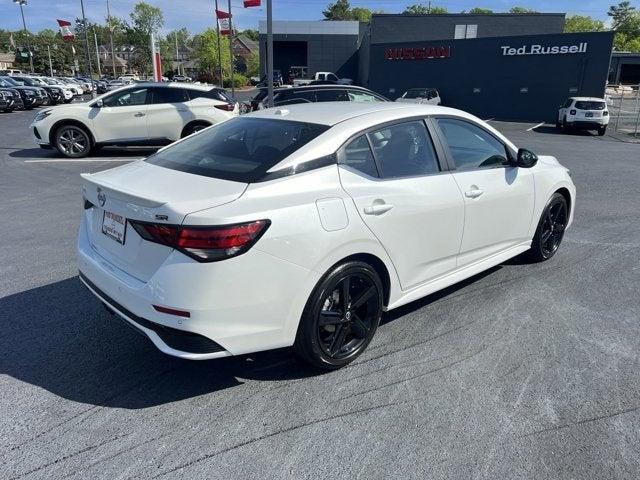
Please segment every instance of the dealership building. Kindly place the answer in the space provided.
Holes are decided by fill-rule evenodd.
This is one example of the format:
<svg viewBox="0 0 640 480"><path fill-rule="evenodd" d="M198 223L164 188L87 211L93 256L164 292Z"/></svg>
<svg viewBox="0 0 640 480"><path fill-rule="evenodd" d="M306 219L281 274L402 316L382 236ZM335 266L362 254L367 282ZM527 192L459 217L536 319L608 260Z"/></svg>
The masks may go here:
<svg viewBox="0 0 640 480"><path fill-rule="evenodd" d="M370 23L346 21L274 22L274 68L281 70L285 78L290 70L305 71L310 75L318 71L333 71L394 100L409 88L432 87L439 89L443 104L468 111L482 117L518 120L547 120L552 118L559 104L569 96L602 96L610 72L613 32L564 34L565 14L531 14L449 14L427 15L374 14ZM266 24L260 23L260 55L262 63L266 58Z"/></svg>

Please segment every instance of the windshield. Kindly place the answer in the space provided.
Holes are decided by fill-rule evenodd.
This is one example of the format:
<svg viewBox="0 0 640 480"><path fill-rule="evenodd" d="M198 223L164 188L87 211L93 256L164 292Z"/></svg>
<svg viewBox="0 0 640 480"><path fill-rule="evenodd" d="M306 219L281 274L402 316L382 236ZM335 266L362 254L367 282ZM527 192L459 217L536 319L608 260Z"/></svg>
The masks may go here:
<svg viewBox="0 0 640 480"><path fill-rule="evenodd" d="M593 101L576 101L575 108L581 110L604 110L606 106L605 102Z"/></svg>
<svg viewBox="0 0 640 480"><path fill-rule="evenodd" d="M5 86L21 86L11 78L9 77L2 77L2 79L3 83L8 84Z"/></svg>
<svg viewBox="0 0 640 480"><path fill-rule="evenodd" d="M330 128L329 126L309 123L269 119L244 117L232 119L221 123L159 152L144 160L149 163L167 168L204 176L246 183L254 182L260 179L269 169Z"/></svg>

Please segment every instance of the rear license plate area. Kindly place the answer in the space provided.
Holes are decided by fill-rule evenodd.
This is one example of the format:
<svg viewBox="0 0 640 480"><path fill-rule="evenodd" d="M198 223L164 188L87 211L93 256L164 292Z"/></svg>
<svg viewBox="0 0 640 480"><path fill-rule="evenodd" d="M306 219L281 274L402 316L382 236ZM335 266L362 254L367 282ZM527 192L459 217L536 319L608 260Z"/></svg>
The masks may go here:
<svg viewBox="0 0 640 480"><path fill-rule="evenodd" d="M102 228L102 233L113 240L123 245L124 245L126 237L126 231L127 221L125 217L105 210L103 213Z"/></svg>

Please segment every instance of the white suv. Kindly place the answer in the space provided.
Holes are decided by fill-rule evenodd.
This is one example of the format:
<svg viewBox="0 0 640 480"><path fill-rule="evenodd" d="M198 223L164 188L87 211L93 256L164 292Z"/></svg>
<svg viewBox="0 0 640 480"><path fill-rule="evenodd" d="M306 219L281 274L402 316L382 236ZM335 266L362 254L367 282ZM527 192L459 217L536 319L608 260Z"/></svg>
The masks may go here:
<svg viewBox="0 0 640 480"><path fill-rule="evenodd" d="M609 122L609 114L605 100L601 98L589 97L571 97L559 108L556 120L556 127L565 130L572 129L597 130L599 136L604 135Z"/></svg>
<svg viewBox="0 0 640 480"><path fill-rule="evenodd" d="M125 87L105 94L90 102L76 103L43 110L37 114L30 127L38 144L43 148L55 147L62 155L72 158L86 157L92 150L108 145L115 146L163 146L209 126L238 115L238 104L222 89L202 86L178 84L142 83Z"/></svg>

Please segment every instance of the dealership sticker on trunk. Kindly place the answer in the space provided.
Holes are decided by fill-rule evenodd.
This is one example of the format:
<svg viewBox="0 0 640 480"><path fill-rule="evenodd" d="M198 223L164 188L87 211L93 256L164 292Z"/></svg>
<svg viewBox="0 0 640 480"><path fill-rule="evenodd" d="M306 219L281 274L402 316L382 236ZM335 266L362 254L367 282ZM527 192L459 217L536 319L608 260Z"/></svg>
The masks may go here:
<svg viewBox="0 0 640 480"><path fill-rule="evenodd" d="M125 241L126 227L126 219L122 216L105 210L103 215L102 232L109 237L124 245Z"/></svg>

